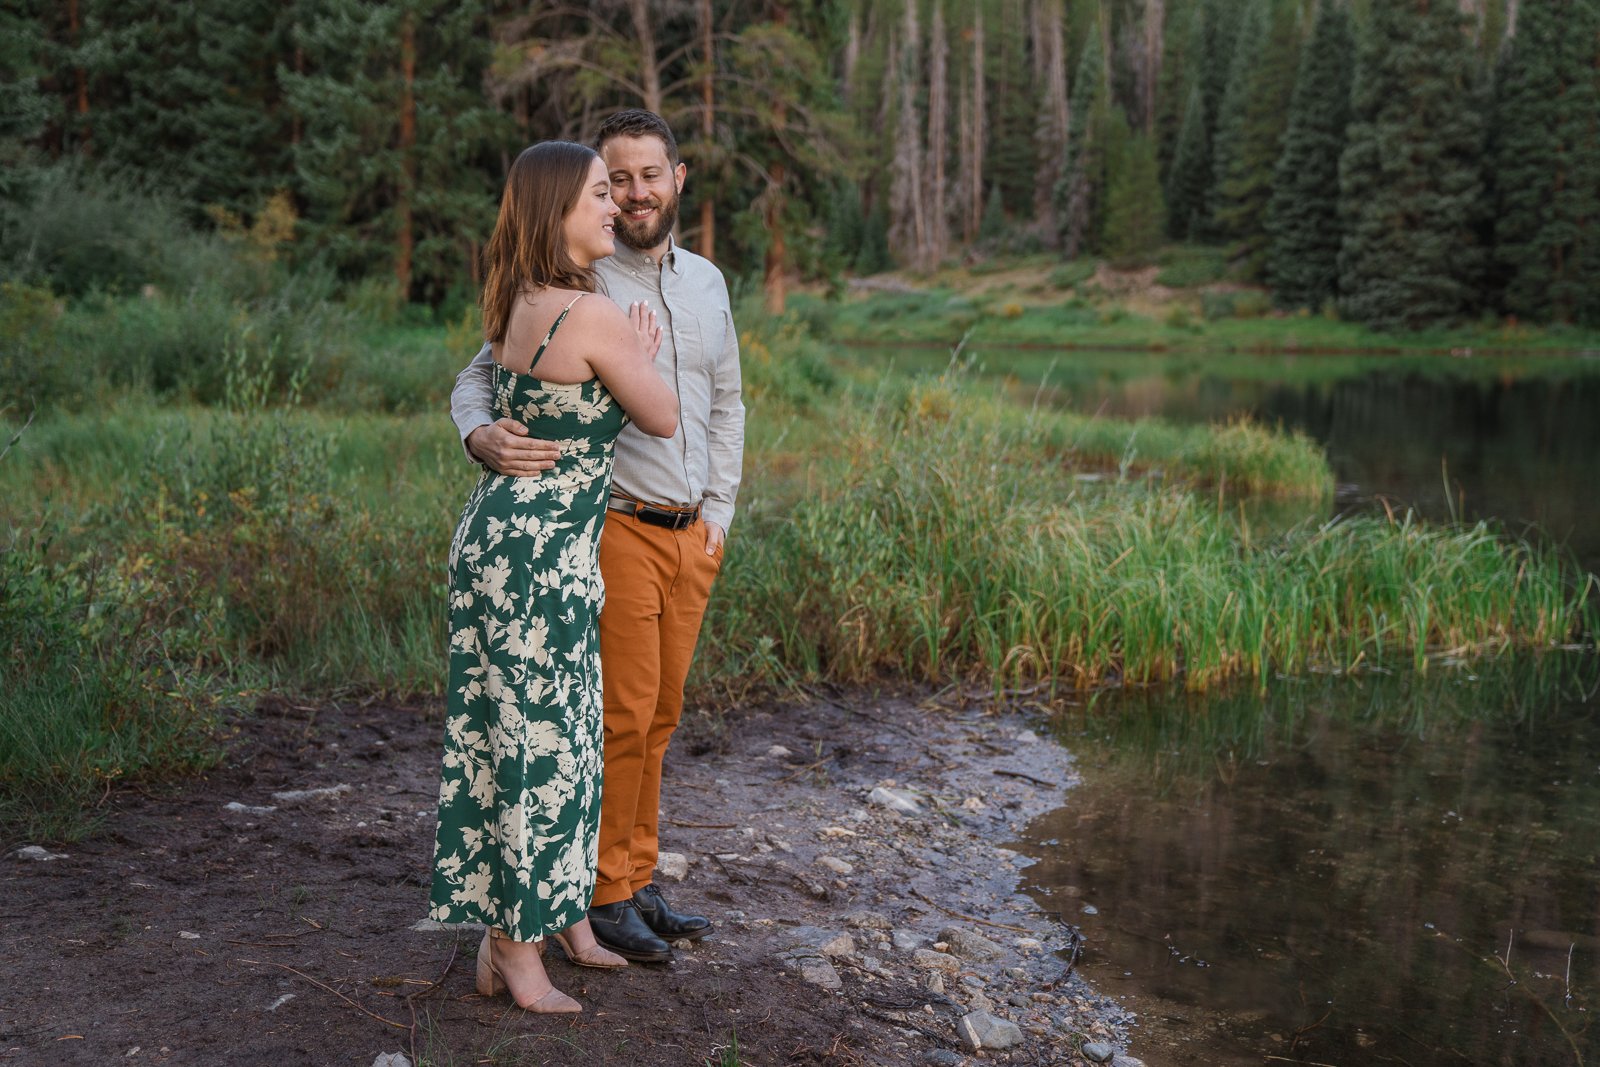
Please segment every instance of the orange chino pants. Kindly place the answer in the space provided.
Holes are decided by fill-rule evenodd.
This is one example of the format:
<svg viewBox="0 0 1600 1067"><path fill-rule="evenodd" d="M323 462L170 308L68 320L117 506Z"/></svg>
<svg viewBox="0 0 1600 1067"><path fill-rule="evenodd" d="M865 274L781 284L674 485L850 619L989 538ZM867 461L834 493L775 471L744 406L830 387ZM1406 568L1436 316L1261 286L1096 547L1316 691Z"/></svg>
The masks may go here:
<svg viewBox="0 0 1600 1067"><path fill-rule="evenodd" d="M701 520L678 531L647 524L635 517L608 511L600 546L600 565L607 592L599 618L604 712L604 766L597 883L591 903L596 906L623 901L651 882L657 859L662 763L671 737L682 715L683 691L713 581L721 567L722 551L706 554L706 527Z"/></svg>

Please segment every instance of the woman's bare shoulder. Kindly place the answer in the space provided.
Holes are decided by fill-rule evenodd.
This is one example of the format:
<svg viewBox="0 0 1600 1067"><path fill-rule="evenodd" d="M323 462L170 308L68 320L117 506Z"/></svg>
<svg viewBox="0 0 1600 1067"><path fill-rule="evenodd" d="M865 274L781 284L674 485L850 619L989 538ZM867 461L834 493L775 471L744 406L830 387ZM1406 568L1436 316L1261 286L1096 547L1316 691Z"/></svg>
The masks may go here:
<svg viewBox="0 0 1600 1067"><path fill-rule="evenodd" d="M606 295L598 293L584 293L577 291L565 291L561 303L562 307L569 307L567 323L587 329L605 330L627 325L626 313Z"/></svg>

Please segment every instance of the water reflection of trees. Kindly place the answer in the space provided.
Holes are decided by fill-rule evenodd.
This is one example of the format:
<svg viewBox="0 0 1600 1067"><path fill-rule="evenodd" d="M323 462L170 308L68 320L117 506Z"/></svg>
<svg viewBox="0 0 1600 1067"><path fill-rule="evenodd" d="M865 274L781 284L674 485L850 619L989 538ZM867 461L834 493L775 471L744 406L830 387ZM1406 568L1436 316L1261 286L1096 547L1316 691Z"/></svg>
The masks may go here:
<svg viewBox="0 0 1600 1067"><path fill-rule="evenodd" d="M1266 692L1194 703L1177 696L1129 698L1063 726L1070 744L1098 764L1068 808L1035 824L1036 840L1060 840L1029 873L1070 920L1083 922L1092 954L1158 996L1232 1013L1240 1035L1258 1049L1328 1063L1571 1065L1594 1057L1600 1038L1586 1024L1600 1002L1600 724L1593 722L1600 658L1584 655L1492 664L1474 679L1462 670L1435 670L1430 675L1279 681ZM1081 921L1077 906L1093 902L1101 915ZM1294 1038L1333 1008L1325 1023Z"/></svg>

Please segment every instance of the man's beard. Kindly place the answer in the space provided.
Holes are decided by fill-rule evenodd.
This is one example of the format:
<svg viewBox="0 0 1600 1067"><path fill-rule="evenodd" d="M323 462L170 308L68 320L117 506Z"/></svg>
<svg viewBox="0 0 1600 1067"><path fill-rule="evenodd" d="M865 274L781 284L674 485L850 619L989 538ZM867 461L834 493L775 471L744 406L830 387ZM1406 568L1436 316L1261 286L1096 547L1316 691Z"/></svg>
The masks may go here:
<svg viewBox="0 0 1600 1067"><path fill-rule="evenodd" d="M644 224L645 228L627 216L627 207L617 216L614 226L616 238L628 247L641 251L651 251L664 241L675 225L678 217L679 197L675 191L670 200L652 204L657 209L653 224Z"/></svg>

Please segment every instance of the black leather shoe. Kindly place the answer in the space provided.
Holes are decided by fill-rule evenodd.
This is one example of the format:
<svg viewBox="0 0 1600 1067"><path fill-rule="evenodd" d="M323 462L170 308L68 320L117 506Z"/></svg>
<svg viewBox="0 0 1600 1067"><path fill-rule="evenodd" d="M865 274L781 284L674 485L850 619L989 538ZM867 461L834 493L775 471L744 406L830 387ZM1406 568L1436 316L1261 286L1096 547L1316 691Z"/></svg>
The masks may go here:
<svg viewBox="0 0 1600 1067"><path fill-rule="evenodd" d="M644 921L653 932L669 942L681 939L695 940L703 937L711 931L713 925L703 916L683 914L672 911L658 887L652 883L635 893L631 899Z"/></svg>
<svg viewBox="0 0 1600 1067"><path fill-rule="evenodd" d="M666 962L672 958L671 946L654 934L644 920L631 898L616 903L593 906L587 911L594 937L604 947L629 960L639 962Z"/></svg>

